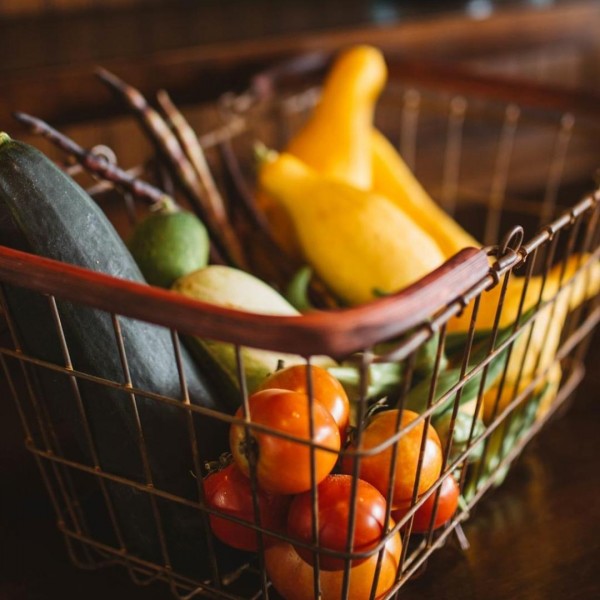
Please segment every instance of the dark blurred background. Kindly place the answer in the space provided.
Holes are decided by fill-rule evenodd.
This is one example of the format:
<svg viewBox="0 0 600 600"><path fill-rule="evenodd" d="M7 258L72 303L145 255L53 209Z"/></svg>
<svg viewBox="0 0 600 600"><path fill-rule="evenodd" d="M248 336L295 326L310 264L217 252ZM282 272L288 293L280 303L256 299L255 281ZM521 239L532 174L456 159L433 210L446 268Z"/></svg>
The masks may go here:
<svg viewBox="0 0 600 600"><path fill-rule="evenodd" d="M369 42L409 58L465 66L476 71L523 77L571 87L600 91L600 42L597 35L600 18L599 2L587 0L423 0L411 2L377 0L5 0L0 3L0 38L3 44L0 59L0 128L11 128L10 112L17 109L32 112L60 126L114 116L119 109L93 76L93 68L100 64L147 92L165 86L179 103L209 102L225 91L242 89L256 69L298 52L311 50L332 51L355 41Z"/></svg>

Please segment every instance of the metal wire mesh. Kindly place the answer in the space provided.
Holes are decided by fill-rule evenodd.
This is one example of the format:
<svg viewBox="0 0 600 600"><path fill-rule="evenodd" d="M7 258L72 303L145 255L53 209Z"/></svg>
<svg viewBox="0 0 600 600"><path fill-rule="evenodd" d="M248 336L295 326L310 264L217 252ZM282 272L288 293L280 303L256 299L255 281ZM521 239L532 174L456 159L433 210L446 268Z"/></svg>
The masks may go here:
<svg viewBox="0 0 600 600"><path fill-rule="evenodd" d="M50 282L27 290L47 305L59 352L58 361L36 355L22 344L10 296L14 292L17 263L10 255L0 265L2 310L7 325L0 348L0 360L24 428L27 446L37 462L74 564L86 569L121 563L138 585L164 580L176 597L187 598L207 594L222 598L277 597L266 574L265 553L270 539L292 542L314 555L313 587L316 598L323 584L320 561L327 556L343 560L341 595L346 598L352 583L351 562L366 558L375 562L371 597L375 596L391 540L401 537L402 549L395 565L395 578L385 597L393 596L455 532L464 544L461 523L487 490L501 482L512 461L571 394L583 376L586 345L600 317L598 291L585 300L574 298L596 285L600 242L600 191L583 194L592 187L598 120L476 97L398 85L390 90L378 119L380 125L438 200L488 243L489 271L463 294L448 290L437 311L399 335L378 339L343 357L356 371L353 445L339 451L340 459L352 464L354 498L362 462L389 451L388 502L381 541L364 552L352 548L357 503L352 502L345 551L336 551L320 546L318 517L313 517L311 543L301 542L262 524L257 492L256 457L250 454L254 524L208 507L203 486L207 462L217 460L220 449L202 442L209 430L241 426L248 442L261 433L292 442L309 466L313 515L318 515L317 459L332 448L315 442L314 387L310 369L305 370L310 416L308 437L303 438L278 431L252 421L243 345L234 343L241 412L236 417L197 404L191 396L182 354L186 336L204 334L201 318L193 331L177 326L176 313L182 308L165 296L153 300L165 309L149 320L170 340L170 356L179 385L168 393L140 387L132 374L124 325L145 318L138 293L127 306L91 307L110 323L114 342L112 361L119 369L110 377L79 365L63 322L66 304L85 311L89 300L66 295L60 285ZM225 177L232 167L246 174L240 181L252 185L249 155L255 138L279 148L315 102L317 92L313 89L255 105L244 96L229 104L226 126L201 138L216 174ZM415 461L416 475L405 514L394 523L391 502L404 438L420 430L420 449ZM258 553L232 551L211 534L210 518L216 516L258 532ZM432 527L445 477L456 476L465 501L441 530ZM369 417L384 406L397 411L392 434L371 449L362 446ZM441 436L441 474L420 494L428 430L435 428ZM392 365L402 373L401 384L373 398L372 385L377 368ZM414 514L431 497L435 498L432 520L425 533L412 533ZM126 415L126 427L113 431L109 416L118 406ZM107 448L112 439L118 453L130 453L132 463L122 468ZM61 398L48 396L47 378L60 381ZM448 325L462 314L467 326L459 334ZM403 425L404 410L419 408L417 420ZM167 474L158 455L165 450L174 472ZM482 329L479 321L493 314L491 325ZM550 335L550 327L555 320L565 324ZM98 422L99 410L107 410L107 421ZM128 443L116 438L115 432L128 436ZM309 355L321 354L317 343ZM524 227L537 231L526 237ZM165 447L176 439L175 450Z"/></svg>

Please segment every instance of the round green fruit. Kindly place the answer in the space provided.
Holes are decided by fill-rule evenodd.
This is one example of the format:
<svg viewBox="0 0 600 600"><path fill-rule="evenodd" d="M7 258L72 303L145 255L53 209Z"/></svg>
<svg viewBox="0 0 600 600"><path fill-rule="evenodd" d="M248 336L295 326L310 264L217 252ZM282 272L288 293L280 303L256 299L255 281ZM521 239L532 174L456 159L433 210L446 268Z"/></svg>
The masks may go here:
<svg viewBox="0 0 600 600"><path fill-rule="evenodd" d="M181 210L165 210L148 215L136 227L129 242L129 249L148 283L169 289L175 280L193 271L206 266L208 262L210 243L207 231L203 223L192 212Z"/></svg>

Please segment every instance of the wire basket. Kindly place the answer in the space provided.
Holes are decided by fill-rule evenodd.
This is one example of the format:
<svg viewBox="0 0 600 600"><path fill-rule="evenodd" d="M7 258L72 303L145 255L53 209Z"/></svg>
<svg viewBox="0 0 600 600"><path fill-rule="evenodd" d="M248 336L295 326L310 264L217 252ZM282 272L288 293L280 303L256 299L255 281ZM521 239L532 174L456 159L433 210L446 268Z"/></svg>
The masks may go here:
<svg viewBox="0 0 600 600"><path fill-rule="evenodd" d="M596 286L600 248L600 189L591 192L598 148L600 114L589 109L582 96L491 83L488 79L454 74L442 78L398 62L377 114L378 125L395 143L433 196L488 245L483 250L466 249L410 288L360 307L313 311L297 318L259 315L207 305L159 289L114 278L0 246L0 275L5 328L0 349L0 359L26 433L26 444L38 464L73 562L86 569L122 564L136 583L164 580L177 597L204 595L223 598L279 597L268 576L269 548L289 541L317 560L307 576L308 588L345 598L359 579L349 567L362 560L373 566L371 575L361 577L367 597L392 597L455 532L462 539L461 523L486 491L498 484L525 445L568 398L584 376L584 354L600 315L598 292L575 299ZM301 356L307 365L327 355L354 372L354 446L334 452L355 476L372 455L389 453L388 492L393 488L405 438L419 435L415 480L404 512L394 520L388 503L379 541L366 550L353 548L350 534L343 549L331 550L319 545L317 519L312 520L312 540L300 542L284 530L264 526L255 493L253 524L207 506L203 484L207 465L227 449L227 429L240 425L250 440L260 434L295 443L313 484L308 492L314 505L318 502L317 459L332 449L251 421L243 347ZM256 78L248 94L223 98L224 126L200 137L219 183L228 187L233 202L252 202L252 147L257 138L277 149L303 120L318 96L318 88L306 88L304 62L283 71L303 76L289 88L275 71ZM231 344L236 358L240 414L234 415L199 405L190 392L181 354L190 335ZM131 374L125 331L131 322L144 322L168 336L178 387L173 393L139 387ZM112 325L115 344L109 363L121 365L118 377L80 368L62 323L65 305L101 312ZM20 340L20 323L8 296L14 288L25 289L46 305L60 356L56 361L32 353ZM416 512L433 499L435 519L442 485L451 476L459 482L463 501L443 527L412 531ZM233 550L211 534L211 516L257 531L257 553ZM367 418L385 408L398 410L392 432L373 450L364 447ZM423 492L419 487L427 466L427 436L433 428L440 435L441 471ZM376 393L377 374L391 368L401 373L400 384ZM325 557L341 560L337 588L331 588L328 572L318 566ZM311 432L315 427L312 372L306 370ZM468 314L466 330L459 335L447 327L450 319ZM54 398L46 385L50 378L61 379L65 394ZM403 426L402 411L418 407L419 418ZM250 467L252 491L257 492L255 456ZM356 502L350 502L349 531L355 527ZM307 64L317 72L326 62L310 58ZM491 311L491 326L483 330L477 325ZM377 585L392 573L382 596ZM397 545L389 565L389 547ZM517 298L511 290L520 281Z"/></svg>

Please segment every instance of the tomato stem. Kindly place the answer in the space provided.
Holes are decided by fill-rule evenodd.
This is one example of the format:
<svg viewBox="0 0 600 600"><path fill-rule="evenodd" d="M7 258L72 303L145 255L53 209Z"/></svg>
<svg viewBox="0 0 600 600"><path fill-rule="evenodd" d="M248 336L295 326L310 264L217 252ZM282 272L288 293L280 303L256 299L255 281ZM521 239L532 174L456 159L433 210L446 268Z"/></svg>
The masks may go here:
<svg viewBox="0 0 600 600"><path fill-rule="evenodd" d="M223 469L229 465L232 462L233 458L232 454L229 452L225 452L220 455L218 459L211 461L206 461L204 466L208 476L209 475Z"/></svg>

